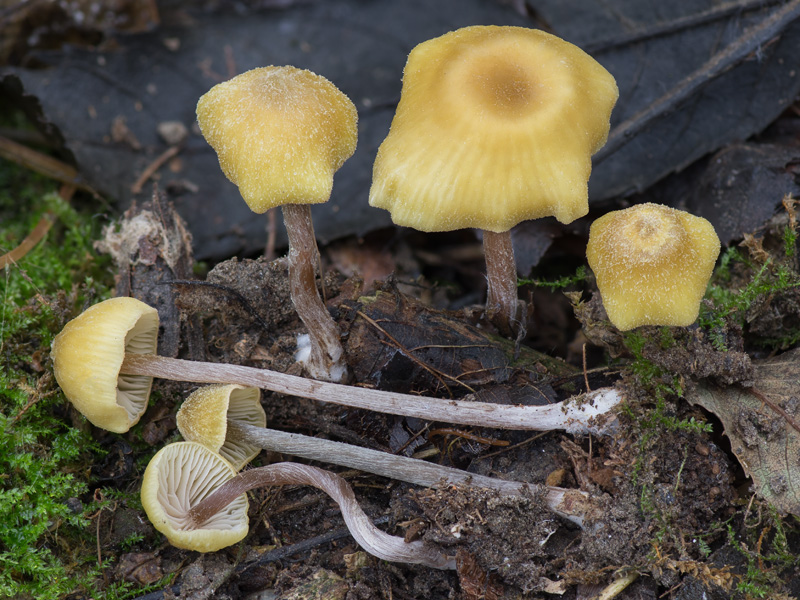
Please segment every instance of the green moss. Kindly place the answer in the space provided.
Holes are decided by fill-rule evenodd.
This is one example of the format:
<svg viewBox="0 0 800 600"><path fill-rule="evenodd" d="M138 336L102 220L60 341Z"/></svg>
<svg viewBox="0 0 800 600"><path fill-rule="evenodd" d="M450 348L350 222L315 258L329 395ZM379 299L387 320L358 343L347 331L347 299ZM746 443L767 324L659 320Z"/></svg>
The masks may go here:
<svg viewBox="0 0 800 600"><path fill-rule="evenodd" d="M547 289L551 291L562 289L582 283L587 279L588 271L586 265L581 265L576 270L574 274L557 278L553 280L534 279L518 278L517 286L530 285Z"/></svg>
<svg viewBox="0 0 800 600"><path fill-rule="evenodd" d="M97 259L91 247L99 226L78 213L55 194L53 184L4 162L0 162L0 254L16 246L48 210L59 217L47 235L18 263L6 266L0 274L0 366L0 524L0 597L48 599L59 598L80 587L90 586L98 573L97 561L91 562L94 534L89 519L94 507L89 489L88 466L103 455L88 432L70 427L66 419L66 402L53 380L49 360L50 343L65 319L89 302L108 296L111 277L106 261Z"/></svg>
<svg viewBox="0 0 800 600"><path fill-rule="evenodd" d="M777 296L794 288L800 286L800 276L791 266L796 240L796 232L787 226L784 236L785 257L771 257L761 264L757 264L745 256L737 248L730 248L723 253L720 263L709 285L706 296L710 303L704 303L701 307L698 323L707 333L715 348L720 351L727 351L727 346L725 332L731 323L739 327L746 327L748 311L759 301ZM776 348L787 348L800 340L800 330L796 331L787 331L783 339L763 340L761 345L769 345ZM747 276L746 283L740 286L732 285L734 271Z"/></svg>

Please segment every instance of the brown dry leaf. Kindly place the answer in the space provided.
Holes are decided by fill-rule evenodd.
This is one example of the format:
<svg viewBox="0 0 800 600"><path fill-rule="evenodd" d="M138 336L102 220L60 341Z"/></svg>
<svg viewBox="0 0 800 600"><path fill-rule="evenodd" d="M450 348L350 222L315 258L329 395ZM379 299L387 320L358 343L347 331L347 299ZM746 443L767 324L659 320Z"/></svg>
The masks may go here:
<svg viewBox="0 0 800 600"><path fill-rule="evenodd" d="M458 575L465 600L498 600L504 595L504 588L497 579L496 574L490 574L480 566L475 557L462 548L457 551L456 559Z"/></svg>
<svg viewBox="0 0 800 600"><path fill-rule="evenodd" d="M795 349L774 358L762 361L755 365L754 388L725 387L721 388L702 386L687 395L688 400L714 413L722 422L734 453L745 471L753 480L756 494L773 505L782 512L800 515L800 405L800 382L797 375L800 364L800 349Z"/></svg>

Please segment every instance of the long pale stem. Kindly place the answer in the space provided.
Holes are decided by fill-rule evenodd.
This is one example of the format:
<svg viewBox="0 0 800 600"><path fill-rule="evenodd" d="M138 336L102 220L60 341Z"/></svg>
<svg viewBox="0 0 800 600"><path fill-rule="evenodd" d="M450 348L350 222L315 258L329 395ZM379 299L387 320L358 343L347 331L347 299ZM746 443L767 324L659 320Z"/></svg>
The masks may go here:
<svg viewBox="0 0 800 600"><path fill-rule="evenodd" d="M345 378L347 371L343 350L337 326L322 301L316 285L316 267L319 262L319 254L315 238L310 205L289 204L282 207L283 215L289 243L288 261L290 292L297 313L307 328L311 342L310 355L306 363L307 369L312 378L330 381L341 381Z"/></svg>
<svg viewBox="0 0 800 600"><path fill-rule="evenodd" d="M487 297L487 316L503 335L514 337L518 335L523 325L521 303L518 297L516 264L510 235L509 231L499 233L483 230L483 242L488 284Z"/></svg>
<svg viewBox="0 0 800 600"><path fill-rule="evenodd" d="M606 414L622 401L621 393L612 388L603 388L586 395L584 402L573 400L542 406L502 405L464 400L448 400L388 392L313 380L277 372L236 365L197 362L150 355L127 354L120 370L120 374L146 375L172 380L205 383L232 383L269 390L274 392L378 412L471 426L538 431L561 430L576 434L588 433L607 434L614 429L614 416Z"/></svg>
<svg viewBox="0 0 800 600"><path fill-rule="evenodd" d="M243 441L260 448L280 453L355 469L426 487L434 487L444 484L462 484L496 490L506 495L521 495L540 486L522 482L497 479L411 458L328 440L253 426L228 419L226 437L233 441ZM586 509L591 503L588 494L575 490L568 490L571 494L584 495L585 501L576 512L574 505L569 510L562 501L567 490L548 486L545 492L545 501L553 512L583 527Z"/></svg>
<svg viewBox="0 0 800 600"><path fill-rule="evenodd" d="M311 485L325 492L338 504L346 524L354 539L368 552L384 560L420 564L439 569L455 569L455 560L420 541L405 542L402 538L390 535L376 528L360 507L350 485L339 476L321 469L296 463L278 463L271 465L248 470L227 481L190 510L189 517L199 526L220 511L238 496L254 488L278 485Z"/></svg>

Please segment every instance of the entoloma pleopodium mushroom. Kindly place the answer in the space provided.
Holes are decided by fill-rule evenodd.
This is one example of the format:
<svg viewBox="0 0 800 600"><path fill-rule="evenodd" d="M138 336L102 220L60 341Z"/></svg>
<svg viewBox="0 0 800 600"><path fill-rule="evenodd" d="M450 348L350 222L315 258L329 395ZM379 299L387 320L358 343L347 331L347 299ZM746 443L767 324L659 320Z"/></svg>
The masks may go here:
<svg viewBox="0 0 800 600"><path fill-rule="evenodd" d="M587 260L594 273L604 306L612 324L622 331L645 325L688 326L697 319L700 305L720 250L720 242L713 227L707 220L673 208L646 202L623 210L610 212L593 222L587 247Z"/></svg>
<svg viewBox="0 0 800 600"><path fill-rule="evenodd" d="M375 162L369 203L390 210L394 223L430 232L472 227L483 230L488 282L487 312L497 327L506 334L518 332L520 323L516 268L509 230L523 220L552 216L565 224L588 213L587 183L591 170L591 155L603 146L608 136L610 114L619 94L614 79L599 63L574 45L541 31L517 27L471 26L422 43L411 51L404 72L401 98L388 136L381 145Z"/></svg>
<svg viewBox="0 0 800 600"><path fill-rule="evenodd" d="M405 542L403 538L390 535L378 529L360 507L350 485L339 476L319 468L293 463L280 463L252 469L236 475L231 465L219 455L199 444L191 442L178 442L165 447L154 456L146 469L142 485L142 503L151 522L174 546L205 552L214 551L238 542L248 531L246 492L257 487L281 485L309 485L324 491L337 503L347 526L355 540L368 552L384 560L420 564L440 569L455 569L455 560L420 541Z"/></svg>
<svg viewBox="0 0 800 600"><path fill-rule="evenodd" d="M137 354L156 355L159 320L157 310L142 302L131 298L120 297L105 301L88 308L80 317L69 322L53 341L52 350L55 376L65 395L82 414L94 425L118 433L126 432L138 422L147 407L153 378L146 375L120 374L120 368L126 355Z"/></svg>
<svg viewBox="0 0 800 600"><path fill-rule="evenodd" d="M176 416L178 429L186 440L200 443L217 453L230 462L237 471L255 457L261 449L259 445L248 440L228 435L228 420L260 428L266 427L266 414L260 403L261 394L258 388L230 384L204 386L194 391L182 404Z"/></svg>
<svg viewBox="0 0 800 600"><path fill-rule="evenodd" d="M289 267L290 291L294 305L310 336L311 350L306 366L311 377L332 381L343 381L347 371L338 329L320 298L315 275L319 255L314 234L310 205L327 202L332 190L333 175L355 151L357 136L357 113L354 104L328 80L309 71L289 66L281 67L271 66L251 70L216 86L200 98L197 107L198 124L206 140L216 150L223 173L237 185L243 198L254 212L260 213L281 205L289 243Z"/></svg>
<svg viewBox="0 0 800 600"><path fill-rule="evenodd" d="M598 389L583 397L543 406L502 405L473 401L440 399L311 380L278 372L236 365L190 361L157 356L153 353L142 353L140 348L125 354L126 338L124 334L113 337L114 343L101 356L92 350L92 341L85 342L83 336L90 340L107 328L114 328L119 311L125 316L124 304L138 304L138 312L146 315L154 309L135 299L128 299L123 303L114 298L97 304L103 309L89 309L65 326L64 332L69 332L69 361L63 361L59 355L68 345L54 342L54 355L56 379L79 410L83 411L79 388L73 394L74 382L92 378L86 375L82 363L95 363L93 368L103 367L103 380L107 386L128 385L130 375L203 383L237 384L310 399L385 413L460 424L526 430L543 430L562 429L576 433L596 432L607 420L602 416L612 411L622 400L621 394L613 388ZM152 332L157 331L157 322L153 321ZM121 365L117 357L124 355Z"/></svg>

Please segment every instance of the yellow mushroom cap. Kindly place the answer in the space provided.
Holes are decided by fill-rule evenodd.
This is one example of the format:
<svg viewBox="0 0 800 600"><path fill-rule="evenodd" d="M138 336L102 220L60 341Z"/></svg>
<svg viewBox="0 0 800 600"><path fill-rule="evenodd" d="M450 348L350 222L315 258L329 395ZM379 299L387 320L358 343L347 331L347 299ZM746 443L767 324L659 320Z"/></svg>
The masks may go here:
<svg viewBox="0 0 800 600"><path fill-rule="evenodd" d="M152 377L139 375L120 375L120 370L125 354L156 354L159 320L157 310L134 298L120 297L101 302L91 307L67 324L55 338L52 345L55 377L65 395L80 412L94 425L116 433L126 432L138 421L146 409L152 384Z"/></svg>
<svg viewBox="0 0 800 600"><path fill-rule="evenodd" d="M395 223L425 231L443 231L473 227L500 233L525 220L552 215L565 224L588 213L588 180L591 170L591 155L603 146L608 136L610 113L619 95L614 77L585 52L564 40L541 31L517 27L475 26L458 30L416 46L410 54L404 71L402 94L391 128L376 157L369 204L389 210Z"/></svg>
<svg viewBox="0 0 800 600"><path fill-rule="evenodd" d="M248 514L249 503L244 493L199 527L194 528L188 515L189 510L227 481L236 475L234 468L222 457L201 445L191 442L180 442L166 445L151 460L146 469L142 483L141 496L142 504L150 521L156 529L165 535L171 544L177 547L202 552L213 552L236 543L245 537L249 529Z"/></svg>
<svg viewBox="0 0 800 600"><path fill-rule="evenodd" d="M609 319L619 330L624 331L643 325L688 326L697 319L700 305L720 250L720 242L712 225L706 220L683 211L651 203L645 203L623 210L611 212L592 222L587 249L587 259L596 277L597 284Z"/></svg>
<svg viewBox="0 0 800 600"><path fill-rule="evenodd" d="M194 391L181 406L176 416L178 429L186 440L199 443L217 453L230 462L237 471L258 454L260 447L227 438L227 421L231 420L253 426L266 427L266 415L260 403L260 389L231 384L205 386Z"/></svg>
<svg viewBox="0 0 800 600"><path fill-rule="evenodd" d="M355 151L357 136L357 111L352 102L328 80L309 71L289 66L279 67L271 66L251 70L215 86L200 98L197 107L198 124L206 140L216 150L222 171L239 189L248 206L257 214L283 204L313 204L326 202L330 197L334 174Z"/></svg>

